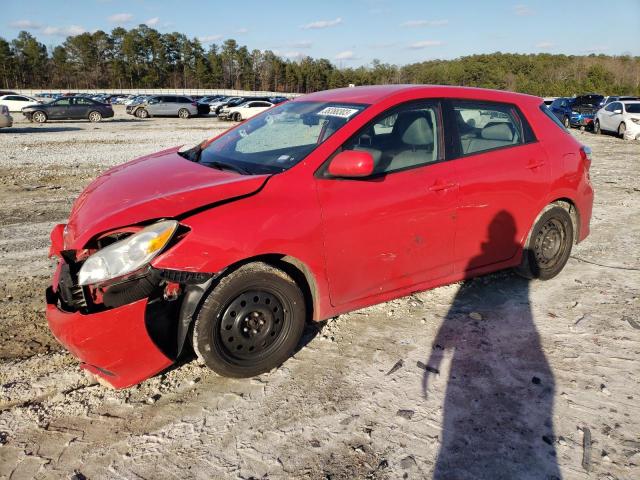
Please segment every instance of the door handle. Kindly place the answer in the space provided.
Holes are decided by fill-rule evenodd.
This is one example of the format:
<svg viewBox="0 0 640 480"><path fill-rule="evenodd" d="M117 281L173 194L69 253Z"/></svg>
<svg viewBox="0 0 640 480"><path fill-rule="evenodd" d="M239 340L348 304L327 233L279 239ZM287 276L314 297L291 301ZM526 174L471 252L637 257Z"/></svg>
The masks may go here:
<svg viewBox="0 0 640 480"><path fill-rule="evenodd" d="M541 167L545 165L545 162L540 162L534 163L536 162L531 162L525 167L531 170L534 170Z"/></svg>
<svg viewBox="0 0 640 480"><path fill-rule="evenodd" d="M430 188L429 186L429 190L435 192L439 192L451 189L456 187L459 185L456 183L445 183L440 181L436 181Z"/></svg>

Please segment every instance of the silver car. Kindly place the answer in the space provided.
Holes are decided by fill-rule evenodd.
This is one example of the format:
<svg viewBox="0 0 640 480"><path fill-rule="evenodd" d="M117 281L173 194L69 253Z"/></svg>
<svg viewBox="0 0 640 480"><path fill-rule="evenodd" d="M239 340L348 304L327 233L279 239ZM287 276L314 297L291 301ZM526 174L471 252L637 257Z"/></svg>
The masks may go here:
<svg viewBox="0 0 640 480"><path fill-rule="evenodd" d="M11 127L13 123L13 119L10 114L9 111L8 107L4 105L0 105L0 128L3 127Z"/></svg>
<svg viewBox="0 0 640 480"><path fill-rule="evenodd" d="M140 118L147 118L151 116L176 116L185 119L198 114L198 110L197 103L192 99L186 96L174 95L155 95L148 98L140 104L126 106L126 112Z"/></svg>

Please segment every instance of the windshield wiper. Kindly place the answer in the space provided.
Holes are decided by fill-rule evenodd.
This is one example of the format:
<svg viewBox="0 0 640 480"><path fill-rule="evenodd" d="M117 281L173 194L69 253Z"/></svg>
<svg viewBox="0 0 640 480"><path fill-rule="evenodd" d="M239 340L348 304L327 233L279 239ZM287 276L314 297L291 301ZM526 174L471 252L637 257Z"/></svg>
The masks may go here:
<svg viewBox="0 0 640 480"><path fill-rule="evenodd" d="M252 172L246 169L233 164L223 162L219 161L210 161L202 164L216 168L220 170L230 170L245 175L252 175Z"/></svg>

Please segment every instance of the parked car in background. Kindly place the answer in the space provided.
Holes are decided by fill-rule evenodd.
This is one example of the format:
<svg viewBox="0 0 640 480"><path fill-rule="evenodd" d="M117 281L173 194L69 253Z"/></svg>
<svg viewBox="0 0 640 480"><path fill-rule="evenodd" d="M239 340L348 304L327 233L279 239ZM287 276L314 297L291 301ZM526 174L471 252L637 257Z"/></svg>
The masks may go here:
<svg viewBox="0 0 640 480"><path fill-rule="evenodd" d="M198 103L189 97L178 95L154 95L144 100L139 104L126 106L126 112L139 118L147 118L153 116L177 116L184 119L190 118L192 116L198 115Z"/></svg>
<svg viewBox="0 0 640 480"><path fill-rule="evenodd" d="M115 116L111 105L101 103L86 97L69 97L65 96L46 104L34 105L22 108L23 114L31 121L38 123L43 123L49 120L72 119L87 119L93 122L98 122L105 118L110 118Z"/></svg>
<svg viewBox="0 0 640 480"><path fill-rule="evenodd" d="M640 140L640 101L614 101L598 111L595 119L594 130L598 134L605 131L610 132L614 132L621 138L633 140Z"/></svg>
<svg viewBox="0 0 640 480"><path fill-rule="evenodd" d="M210 103L211 112L217 115L222 108L234 102L240 102L244 101L244 97L231 96L229 97L225 97L215 102Z"/></svg>
<svg viewBox="0 0 640 480"><path fill-rule="evenodd" d="M126 100L125 99L124 105L128 106L131 105L136 105L141 103L146 99L151 97L151 95L136 95L132 96Z"/></svg>
<svg viewBox="0 0 640 480"><path fill-rule="evenodd" d="M19 94L13 91L5 90L0 90L0 96L9 95L19 95Z"/></svg>
<svg viewBox="0 0 640 480"><path fill-rule="evenodd" d="M0 105L0 128L5 127L11 127L13 123L13 119L8 109L9 108L4 105Z"/></svg>
<svg viewBox="0 0 640 480"><path fill-rule="evenodd" d="M569 98L564 97L554 100L549 108L556 117L563 123L566 128L574 127L589 128L593 128L593 121L600 104L604 98L601 94L587 94Z"/></svg>
<svg viewBox="0 0 640 480"><path fill-rule="evenodd" d="M639 101L640 97L636 96L606 96L602 101L599 106L601 108L609 104L610 103L617 101Z"/></svg>
<svg viewBox="0 0 640 480"><path fill-rule="evenodd" d="M273 103L265 101L248 101L234 107L226 106L228 107L223 107L218 115L219 118L225 120L242 121L252 117L274 106Z"/></svg>
<svg viewBox="0 0 640 480"><path fill-rule="evenodd" d="M10 112L21 112L22 108L26 106L37 105L42 103L35 98L24 95L5 95L0 97L0 105L4 105L8 108Z"/></svg>
<svg viewBox="0 0 640 480"><path fill-rule="evenodd" d="M113 168L91 183L73 205L68 222L53 227L50 254L57 259L56 271L46 294L46 316L54 336L82 361L81 366L117 388L130 386L172 365L189 342L204 365L227 377L251 377L278 367L296 350L307 320L321 320L407 294L511 267L527 278L549 279L559 274L569 258L573 244L587 238L593 203L590 149L580 144L536 97L486 89L411 85L391 85L337 89L298 97L251 118L243 125L185 151L175 147ZM475 128L462 119L480 117L501 119Z"/></svg>

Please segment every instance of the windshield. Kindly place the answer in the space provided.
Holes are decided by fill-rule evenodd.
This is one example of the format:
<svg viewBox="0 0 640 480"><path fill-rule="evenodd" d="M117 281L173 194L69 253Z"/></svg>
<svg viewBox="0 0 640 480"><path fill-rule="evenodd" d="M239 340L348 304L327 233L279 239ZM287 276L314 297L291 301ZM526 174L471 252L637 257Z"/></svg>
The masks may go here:
<svg viewBox="0 0 640 480"><path fill-rule="evenodd" d="M640 103L625 103L624 105L627 113L640 113Z"/></svg>
<svg viewBox="0 0 640 480"><path fill-rule="evenodd" d="M180 154L188 159L215 168L233 170L245 174L267 174L283 172L298 163L340 128L366 108L367 105L318 102L286 102L250 119L235 129L220 137L203 149L197 146Z"/></svg>

